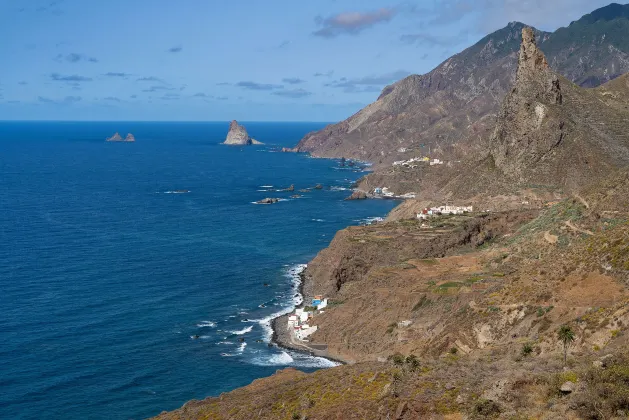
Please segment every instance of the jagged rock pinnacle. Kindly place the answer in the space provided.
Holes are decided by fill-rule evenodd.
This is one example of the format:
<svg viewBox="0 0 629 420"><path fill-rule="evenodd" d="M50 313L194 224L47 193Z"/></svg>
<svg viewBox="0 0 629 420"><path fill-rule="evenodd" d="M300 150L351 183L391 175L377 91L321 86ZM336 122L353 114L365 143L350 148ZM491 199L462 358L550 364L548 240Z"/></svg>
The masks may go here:
<svg viewBox="0 0 629 420"><path fill-rule="evenodd" d="M529 27L525 27L522 31L522 40L519 55L516 79L515 90L525 94L531 98L535 98L549 104L562 104L562 96L559 78L549 68L545 55L538 47L533 29Z"/></svg>
<svg viewBox="0 0 629 420"><path fill-rule="evenodd" d="M534 32L531 27L527 27L522 30L522 41L519 54L518 68L518 72L527 71L536 71L548 69L548 64L543 53L538 49Z"/></svg>

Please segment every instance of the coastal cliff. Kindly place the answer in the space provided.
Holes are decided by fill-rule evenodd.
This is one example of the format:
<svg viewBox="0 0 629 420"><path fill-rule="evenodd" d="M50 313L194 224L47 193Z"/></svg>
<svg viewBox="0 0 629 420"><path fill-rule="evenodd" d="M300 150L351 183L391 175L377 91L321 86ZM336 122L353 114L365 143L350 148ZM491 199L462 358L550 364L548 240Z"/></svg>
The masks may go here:
<svg viewBox="0 0 629 420"><path fill-rule="evenodd" d="M385 222L344 229L309 264L302 277L305 302L319 294L330 300L325 310L315 310L309 325L318 327L302 347L324 349L327 355L350 364L307 374L288 369L217 398L189 403L178 411L162 414L161 419L239 418L286 419L386 418L411 419L541 418L590 419L625 418L629 400L629 176L629 76L622 76L597 88L583 89L555 72L537 45L534 30L523 27L512 87L500 103L497 117L481 143L486 145L455 164L430 169L406 167L367 176L358 187L365 192L393 178L424 195L400 205ZM421 209L454 201L474 208L466 214L424 213ZM279 343L298 349L285 334L277 334Z"/></svg>
<svg viewBox="0 0 629 420"><path fill-rule="evenodd" d="M235 119L230 124L228 133L226 139L222 144L231 145L259 145L263 144L250 137L247 131L244 126L240 125Z"/></svg>

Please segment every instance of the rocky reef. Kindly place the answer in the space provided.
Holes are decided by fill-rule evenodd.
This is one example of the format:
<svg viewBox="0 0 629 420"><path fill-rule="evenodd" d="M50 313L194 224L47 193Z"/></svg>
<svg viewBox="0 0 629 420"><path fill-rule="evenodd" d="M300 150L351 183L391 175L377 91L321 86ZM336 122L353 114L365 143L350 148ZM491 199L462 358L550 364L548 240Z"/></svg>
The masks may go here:
<svg viewBox="0 0 629 420"><path fill-rule="evenodd" d="M263 144L250 137L245 127L241 125L234 119L230 124L228 133L226 139L222 144L231 145L235 145L239 146L248 145L259 145Z"/></svg>

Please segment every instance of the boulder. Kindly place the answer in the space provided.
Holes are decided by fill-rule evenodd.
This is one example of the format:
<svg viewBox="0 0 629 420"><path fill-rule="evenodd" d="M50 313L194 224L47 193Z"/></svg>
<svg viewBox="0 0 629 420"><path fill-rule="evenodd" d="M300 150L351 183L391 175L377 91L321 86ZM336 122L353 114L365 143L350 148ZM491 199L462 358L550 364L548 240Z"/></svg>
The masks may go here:
<svg viewBox="0 0 629 420"><path fill-rule="evenodd" d="M572 393L576 389L576 385L572 382L571 381L567 381L560 386L560 391L564 394L568 394Z"/></svg>

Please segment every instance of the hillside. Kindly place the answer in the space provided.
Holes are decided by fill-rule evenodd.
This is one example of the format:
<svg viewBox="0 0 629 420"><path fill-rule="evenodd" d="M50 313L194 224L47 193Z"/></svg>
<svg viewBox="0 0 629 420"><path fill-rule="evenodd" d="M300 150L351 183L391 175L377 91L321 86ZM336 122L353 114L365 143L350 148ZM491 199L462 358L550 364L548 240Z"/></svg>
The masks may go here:
<svg viewBox="0 0 629 420"><path fill-rule="evenodd" d="M422 156L457 158L479 148L477 141L491 134L501 102L514 82L517 65L520 33L525 25L514 21L506 27L487 36L471 47L447 60L425 75L412 75L384 89L377 100L346 120L305 136L294 150L324 157L351 157L374 162L377 167L388 166L392 161ZM629 6L613 4L596 11L571 24L552 33L535 31L540 47L546 54L551 68L579 85L587 87L597 86L629 71Z"/></svg>
<svg viewBox="0 0 629 420"><path fill-rule="evenodd" d="M319 328L310 341L321 346L327 343L329 354L358 362L309 374L287 369L222 396L189 403L179 410L161 415L159 419L289 419L474 419L625 419L629 408L629 332L629 175L624 171L582 189L579 194L541 210L437 218L424 227L420 221L407 220L347 229L339 233L331 244L307 267L311 293L326 292L332 305L313 319ZM562 344L556 336L560 326L570 326L576 339L567 348L567 363L564 369Z"/></svg>

